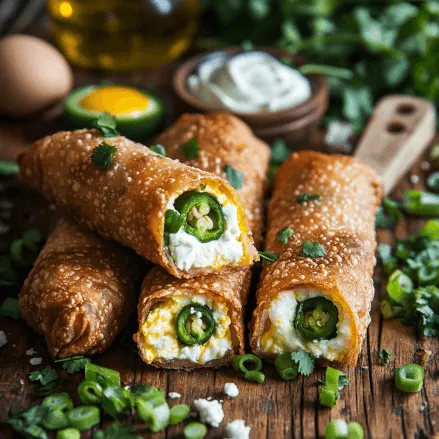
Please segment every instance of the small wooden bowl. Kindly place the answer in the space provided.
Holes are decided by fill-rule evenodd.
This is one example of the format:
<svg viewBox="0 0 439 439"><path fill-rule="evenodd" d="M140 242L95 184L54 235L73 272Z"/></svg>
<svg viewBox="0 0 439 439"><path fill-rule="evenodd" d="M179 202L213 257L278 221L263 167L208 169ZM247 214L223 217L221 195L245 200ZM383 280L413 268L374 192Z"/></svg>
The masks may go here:
<svg viewBox="0 0 439 439"><path fill-rule="evenodd" d="M278 138L284 138L289 142L300 143L306 140L310 133L317 127L327 108L329 97L328 85L325 76L318 74L306 75L311 84L312 94L309 99L293 107L273 112L266 111L260 112L231 112L249 125L257 136L269 141ZM173 75L173 87L182 111L197 112L228 111L218 109L200 100L191 93L187 86L187 78L194 73L200 62L214 51L208 51L188 59L179 66ZM255 46L254 51L263 51L278 59L285 57L290 58L295 66L307 65L307 60L299 55L292 54L282 49L264 46ZM242 47L231 47L223 50L231 56L243 52Z"/></svg>

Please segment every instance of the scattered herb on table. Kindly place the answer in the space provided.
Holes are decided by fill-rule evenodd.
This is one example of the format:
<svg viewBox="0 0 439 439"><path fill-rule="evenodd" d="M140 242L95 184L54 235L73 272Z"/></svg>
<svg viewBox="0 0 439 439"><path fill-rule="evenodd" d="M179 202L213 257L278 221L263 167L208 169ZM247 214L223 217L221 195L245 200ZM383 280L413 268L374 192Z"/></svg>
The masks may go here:
<svg viewBox="0 0 439 439"><path fill-rule="evenodd" d="M294 232L291 228L287 227L283 227L278 233L277 237L277 241L285 245L288 243L289 239L294 233Z"/></svg>
<svg viewBox="0 0 439 439"><path fill-rule="evenodd" d="M291 354L292 360L298 364L298 369L299 373L305 376L309 375L313 372L315 365L314 360L310 354L302 349L299 349L298 351Z"/></svg>
<svg viewBox="0 0 439 439"><path fill-rule="evenodd" d="M55 360L55 363L62 362L62 368L66 370L69 374L71 374L84 370L87 363L91 362L91 359L83 356L75 356L63 359Z"/></svg>
<svg viewBox="0 0 439 439"><path fill-rule="evenodd" d="M404 211L411 215L422 217L439 217L439 194L438 194L416 190L409 190L404 193L402 202Z"/></svg>
<svg viewBox="0 0 439 439"><path fill-rule="evenodd" d="M157 144L158 145L153 145L149 147L150 150L160 155L165 156L166 156L166 152L165 148L161 145Z"/></svg>
<svg viewBox="0 0 439 439"><path fill-rule="evenodd" d="M395 368L394 372L395 374L395 386L400 390L404 392L410 393L414 393L418 392L422 389L423 385L424 377L424 369L420 366L416 364L408 364L399 368Z"/></svg>
<svg viewBox="0 0 439 439"><path fill-rule="evenodd" d="M125 423L115 422L108 429L104 430L98 430L93 434L93 439L116 439L120 438L129 439L141 439L141 436L136 434L136 430L134 425Z"/></svg>
<svg viewBox="0 0 439 439"><path fill-rule="evenodd" d="M17 163L9 161L0 161L0 176L4 177L8 177L16 175L19 173L19 167Z"/></svg>
<svg viewBox="0 0 439 439"><path fill-rule="evenodd" d="M402 207L402 203L385 197L382 204L379 208L375 220L375 224L376 228L381 228L388 229L393 227L403 218Z"/></svg>
<svg viewBox="0 0 439 439"><path fill-rule="evenodd" d="M236 170L232 167L230 165L226 165L225 168L227 179L233 188L237 189L241 189L243 185L244 181L244 176L240 171Z"/></svg>
<svg viewBox="0 0 439 439"><path fill-rule="evenodd" d="M246 380L259 383L263 383L265 379L265 375L262 371L263 365L262 360L257 356L253 354L244 354L242 355L238 355L233 357L232 362L232 366L235 371L243 373Z"/></svg>
<svg viewBox="0 0 439 439"><path fill-rule="evenodd" d="M184 152L186 158L189 159L197 159L199 156L200 147L199 142L197 137L195 137L190 140L180 145L179 148L180 149Z"/></svg>
<svg viewBox="0 0 439 439"><path fill-rule="evenodd" d="M352 422L348 423L344 420L340 419L336 419L338 420L330 421L326 426L324 432L324 439L364 439L364 432L362 426L356 422Z"/></svg>
<svg viewBox="0 0 439 439"><path fill-rule="evenodd" d="M270 186L273 184L274 177L281 164L288 158L291 153L291 151L286 145L284 141L279 139L274 141L271 148L271 160L267 178Z"/></svg>
<svg viewBox="0 0 439 439"><path fill-rule="evenodd" d="M380 364L383 365L388 365L390 361L391 354L390 350L380 349L378 352L378 356Z"/></svg>
<svg viewBox="0 0 439 439"><path fill-rule="evenodd" d="M325 381L323 382L323 386L320 392L319 399L321 405L331 408L335 407L336 402L339 398L340 394L339 393L343 388L349 384L346 374L334 368L328 367L326 370Z"/></svg>
<svg viewBox="0 0 439 439"><path fill-rule="evenodd" d="M117 154L117 149L115 146L107 144L104 140L101 144L93 149L91 157L92 163L100 170L104 170L108 169L111 165L113 160L113 156Z"/></svg>
<svg viewBox="0 0 439 439"><path fill-rule="evenodd" d="M116 118L112 115L104 111L98 118L95 123L96 128L101 131L105 138L119 136L120 134L117 129L117 125Z"/></svg>
<svg viewBox="0 0 439 439"><path fill-rule="evenodd" d="M281 255L277 253L273 253L269 251L263 251L265 252L259 251L258 252L258 253L263 264L272 264L278 260L280 256Z"/></svg>
<svg viewBox="0 0 439 439"><path fill-rule="evenodd" d="M303 193L297 197L296 202L300 204L306 202L315 200L319 200L322 196L321 194L313 194Z"/></svg>
<svg viewBox="0 0 439 439"><path fill-rule="evenodd" d="M32 381L39 381L41 385L45 385L50 382L55 380L59 377L58 376L57 372L50 366L46 366L46 367L36 371L31 372L29 375L29 380Z"/></svg>
<svg viewBox="0 0 439 439"><path fill-rule="evenodd" d="M305 241L302 245L302 249L301 256L304 257L309 257L314 258L323 257L326 255L326 251L324 247L319 243L317 242Z"/></svg>
<svg viewBox="0 0 439 439"><path fill-rule="evenodd" d="M11 317L17 320L21 318L21 313L18 302L18 299L8 297L2 304L0 307L0 317Z"/></svg>

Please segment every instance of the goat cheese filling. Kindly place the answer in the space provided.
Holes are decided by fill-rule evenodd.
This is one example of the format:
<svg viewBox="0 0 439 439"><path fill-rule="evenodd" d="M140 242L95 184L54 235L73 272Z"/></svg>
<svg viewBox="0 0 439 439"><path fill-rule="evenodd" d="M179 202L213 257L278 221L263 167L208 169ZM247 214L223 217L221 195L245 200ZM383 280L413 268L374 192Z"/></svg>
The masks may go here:
<svg viewBox="0 0 439 439"><path fill-rule="evenodd" d="M223 357L228 351L233 350L230 327L231 320L228 315L228 308L224 303L216 302L202 295L187 296L182 294L173 296L151 309L146 320L141 329L142 335L144 339L142 351L148 363L159 360L188 360L194 363L202 365L209 361ZM191 304L196 304L209 307L215 322L215 331L205 343L188 346L181 342L177 333L176 322L177 317L184 307ZM194 316L200 319L197 325L202 326L201 317L194 309Z"/></svg>
<svg viewBox="0 0 439 439"><path fill-rule="evenodd" d="M316 357L322 357L331 361L336 361L341 359L350 349L351 332L351 317L345 313L342 306L336 302L334 304L338 311L338 321L336 327L336 333L335 337L330 339L308 340L303 339L297 331L295 327L294 322L299 303L315 297L323 297L329 300L332 300L325 292L317 290L305 288L298 288L294 290L282 292L275 296L268 307L263 311L267 317L267 329L262 335L259 340L259 347L267 353L277 355L288 352L294 352L302 348Z"/></svg>
<svg viewBox="0 0 439 439"><path fill-rule="evenodd" d="M207 187L203 192L212 195L220 203L224 217L224 231L218 239L214 239L207 242L203 242L194 235L189 233L182 227L175 233L169 233L169 237L167 245L167 250L178 269L187 271L193 268L197 268L212 267L219 268L225 265L236 264L241 260L244 250L241 240L241 232L239 224L238 211L237 206L231 203L225 195L217 193ZM175 205L175 198L169 201L165 209L177 212Z"/></svg>

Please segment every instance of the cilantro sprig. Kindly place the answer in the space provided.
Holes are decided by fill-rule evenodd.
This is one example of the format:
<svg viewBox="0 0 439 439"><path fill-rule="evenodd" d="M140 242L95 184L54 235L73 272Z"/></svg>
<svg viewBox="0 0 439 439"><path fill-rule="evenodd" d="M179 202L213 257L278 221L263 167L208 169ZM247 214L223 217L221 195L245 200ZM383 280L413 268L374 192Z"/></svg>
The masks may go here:
<svg viewBox="0 0 439 439"><path fill-rule="evenodd" d="M100 170L104 170L108 169L111 165L113 160L113 156L117 153L117 149L115 146L107 144L104 140L102 143L98 146L93 149L91 157L92 163Z"/></svg>
<svg viewBox="0 0 439 439"><path fill-rule="evenodd" d="M294 232L291 228L287 227L283 227L278 233L277 237L277 241L285 245L288 243L289 239L294 233Z"/></svg>
<svg viewBox="0 0 439 439"><path fill-rule="evenodd" d="M315 362L313 358L309 353L302 349L299 350L291 354L292 360L298 364L298 370L302 375L306 376L310 375L313 371L315 366Z"/></svg>
<svg viewBox="0 0 439 439"><path fill-rule="evenodd" d="M386 365L389 364L390 360L391 354L390 350L380 349L378 352L379 363L382 365Z"/></svg>
<svg viewBox="0 0 439 439"><path fill-rule="evenodd" d="M62 362L62 368L66 370L68 372L67 373L71 374L84 370L87 363L91 362L91 359L83 356L75 356L71 357L57 360L55 360L55 363Z"/></svg>
<svg viewBox="0 0 439 439"><path fill-rule="evenodd" d="M96 129L99 129L106 138L119 136L120 134L117 129L117 125L116 118L112 115L107 112L103 112L105 113L100 114L98 118L95 122Z"/></svg>
<svg viewBox="0 0 439 439"><path fill-rule="evenodd" d="M303 193L296 198L296 202L300 204L306 202L315 200L319 200L322 196L321 194L313 194Z"/></svg>
<svg viewBox="0 0 439 439"><path fill-rule="evenodd" d="M302 245L302 249L301 254L302 257L309 257L314 258L323 257L326 255L326 251L324 247L318 242L305 241Z"/></svg>
<svg viewBox="0 0 439 439"><path fill-rule="evenodd" d="M29 380L32 381L39 381L41 385L45 385L50 382L55 380L59 377L57 373L51 366L47 366L39 370L34 371L29 374Z"/></svg>
<svg viewBox="0 0 439 439"><path fill-rule="evenodd" d="M375 224L376 228L380 228L387 229L394 227L397 223L397 222L403 218L402 207L402 203L388 198L384 198L382 205L378 210L375 220Z"/></svg>
<svg viewBox="0 0 439 439"><path fill-rule="evenodd" d="M233 188L238 189L238 190L242 188L244 181L244 175L239 171L230 166L231 165L226 165L225 168L227 179Z"/></svg>
<svg viewBox="0 0 439 439"><path fill-rule="evenodd" d="M267 251L261 252L263 251L258 251L259 256L262 261L263 265L268 264L272 264L278 260L280 256L280 254Z"/></svg>
<svg viewBox="0 0 439 439"><path fill-rule="evenodd" d="M162 156L166 156L166 151L164 147L161 145L157 144L149 147L150 150Z"/></svg>
<svg viewBox="0 0 439 439"><path fill-rule="evenodd" d="M197 137L195 137L190 140L189 141L184 143L179 146L179 149L181 149L185 155L186 159L197 159L199 156L200 147L199 142Z"/></svg>

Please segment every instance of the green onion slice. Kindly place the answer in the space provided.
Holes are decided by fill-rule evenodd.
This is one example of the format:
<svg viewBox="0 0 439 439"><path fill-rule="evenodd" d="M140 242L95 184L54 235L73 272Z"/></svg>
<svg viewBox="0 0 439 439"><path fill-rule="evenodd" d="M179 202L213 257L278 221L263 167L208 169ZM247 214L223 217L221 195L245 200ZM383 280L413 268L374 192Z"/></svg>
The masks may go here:
<svg viewBox="0 0 439 439"><path fill-rule="evenodd" d="M74 428L65 428L67 429L60 430L57 432L56 439L80 439L81 435L80 431L78 429Z"/></svg>
<svg viewBox="0 0 439 439"><path fill-rule="evenodd" d="M78 392L80 399L83 404L92 404L90 405L98 404L102 401L103 390L101 386L98 382L85 380L80 384L78 388Z"/></svg>
<svg viewBox="0 0 439 439"><path fill-rule="evenodd" d="M338 311L335 305L329 300L323 297L315 297L299 303L294 322L294 326L301 337L308 341L325 339L327 340L336 337L338 318Z"/></svg>
<svg viewBox="0 0 439 439"><path fill-rule="evenodd" d="M203 439L207 433L207 429L205 425L199 422L191 422L185 426L183 433L185 439Z"/></svg>
<svg viewBox="0 0 439 439"><path fill-rule="evenodd" d="M186 232L196 237L200 242L204 243L219 239L224 233L226 226L226 222L221 204L210 193L190 191L184 193L177 198L174 204L176 209L184 219L183 225Z"/></svg>
<svg viewBox="0 0 439 439"><path fill-rule="evenodd" d="M236 372L241 372L246 373L250 371L258 371L262 370L263 364L261 359L257 356L253 354L246 354L234 356L232 362L232 366Z"/></svg>
<svg viewBox="0 0 439 439"><path fill-rule="evenodd" d="M298 375L299 364L292 359L290 353L285 353L280 355L276 358L274 363L277 371L283 380L287 381L296 379Z"/></svg>
<svg viewBox="0 0 439 439"><path fill-rule="evenodd" d="M97 382L104 388L108 386L120 386L120 375L117 371L100 366L98 366L92 363L87 363L85 367L85 380Z"/></svg>
<svg viewBox="0 0 439 439"><path fill-rule="evenodd" d="M104 411L114 418L116 418L123 415L128 408L130 407L131 403L129 397L123 389L114 385L109 387L105 388L102 394L101 406Z"/></svg>
<svg viewBox="0 0 439 439"><path fill-rule="evenodd" d="M362 427L359 423L355 422L350 422L348 425L348 438L351 439L364 439L364 432Z"/></svg>
<svg viewBox="0 0 439 439"><path fill-rule="evenodd" d="M189 406L185 404L181 404L174 406L170 409L169 424L172 425L179 424L189 416L190 410Z"/></svg>
<svg viewBox="0 0 439 439"><path fill-rule="evenodd" d="M327 407L331 408L335 407L337 399L339 398L339 395L338 390L332 388L327 386L325 386L321 389L319 399L321 405Z"/></svg>
<svg viewBox="0 0 439 439"><path fill-rule="evenodd" d="M253 371L249 371L245 373L244 378L248 381L260 383L263 383L265 379L265 376L263 372L254 370Z"/></svg>
<svg viewBox="0 0 439 439"><path fill-rule="evenodd" d="M48 396L43 399L42 405L54 409L63 411L67 411L73 409L73 403L71 397L66 393L59 393L53 394Z"/></svg>
<svg viewBox="0 0 439 439"><path fill-rule="evenodd" d="M324 439L348 439L349 435L348 426L347 421L340 419L329 422L327 425L324 432Z"/></svg>
<svg viewBox="0 0 439 439"><path fill-rule="evenodd" d="M141 420L145 423L146 427L153 432L157 432L161 431L167 427L169 423L170 411L169 407L164 398L158 395L154 398L146 401L141 398L136 399L136 406L138 415Z"/></svg>
<svg viewBox="0 0 439 439"><path fill-rule="evenodd" d="M216 327L215 320L211 311L207 306L193 303L183 307L176 319L176 328L178 337L182 343L189 346L194 345L201 345L207 342L215 331Z"/></svg>
<svg viewBox="0 0 439 439"><path fill-rule="evenodd" d="M404 392L414 393L418 392L422 389L423 385L424 375L424 369L420 366L416 364L409 364L395 369L395 384L398 389Z"/></svg>
<svg viewBox="0 0 439 439"><path fill-rule="evenodd" d="M50 409L50 410L40 423L45 428L49 430L56 430L64 428L68 426L69 422L66 414L64 411L56 409Z"/></svg>
<svg viewBox="0 0 439 439"><path fill-rule="evenodd" d="M75 428L79 429L81 431L87 430L96 425L100 423L100 412L98 407L92 406L80 406L73 409L67 413L67 417L69 422L69 426Z"/></svg>

